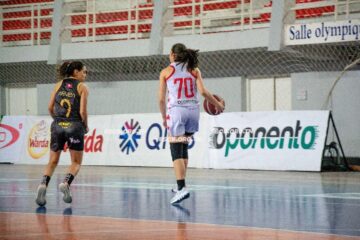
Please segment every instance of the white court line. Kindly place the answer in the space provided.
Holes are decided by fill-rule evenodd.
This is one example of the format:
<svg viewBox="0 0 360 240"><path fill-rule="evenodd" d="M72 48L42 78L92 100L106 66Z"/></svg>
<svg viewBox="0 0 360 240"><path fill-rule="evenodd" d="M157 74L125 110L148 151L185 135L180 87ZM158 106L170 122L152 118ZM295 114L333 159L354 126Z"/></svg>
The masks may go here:
<svg viewBox="0 0 360 240"><path fill-rule="evenodd" d="M110 183L105 183L101 184L97 183L90 184L73 184L77 186L91 187L95 187L114 188L125 188L146 189L166 189L166 190L170 189L176 185L172 184L162 184L158 183L132 182L108 182ZM190 185L189 188L193 190L216 190L221 189L225 190L236 189L244 189L248 187L221 186L217 185Z"/></svg>
<svg viewBox="0 0 360 240"><path fill-rule="evenodd" d="M0 178L0 183L16 182L24 182L35 181L39 181L39 183L41 179L22 179L6 178Z"/></svg>
<svg viewBox="0 0 360 240"><path fill-rule="evenodd" d="M360 201L360 193L326 193L322 194L317 194L301 195L297 195L299 196L308 197L323 198L327 198L344 199L359 199Z"/></svg>

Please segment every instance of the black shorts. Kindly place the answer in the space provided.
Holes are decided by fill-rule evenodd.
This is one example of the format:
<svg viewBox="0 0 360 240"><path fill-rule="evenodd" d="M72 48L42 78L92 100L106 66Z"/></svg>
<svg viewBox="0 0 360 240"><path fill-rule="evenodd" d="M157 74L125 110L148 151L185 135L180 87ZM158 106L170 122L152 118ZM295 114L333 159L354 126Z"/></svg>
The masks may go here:
<svg viewBox="0 0 360 240"><path fill-rule="evenodd" d="M51 125L51 137L50 146L51 150L56 152L63 149L66 142L69 149L79 151L83 151L84 147L84 142L85 128L82 122L77 121L75 122L66 121L54 120Z"/></svg>

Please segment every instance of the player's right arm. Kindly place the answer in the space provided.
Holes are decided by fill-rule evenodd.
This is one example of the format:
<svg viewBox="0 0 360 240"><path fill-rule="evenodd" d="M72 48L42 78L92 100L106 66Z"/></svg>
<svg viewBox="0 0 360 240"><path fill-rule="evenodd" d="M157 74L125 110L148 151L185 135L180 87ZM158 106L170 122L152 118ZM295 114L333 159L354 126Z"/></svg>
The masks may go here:
<svg viewBox="0 0 360 240"><path fill-rule="evenodd" d="M213 95L213 94L208 91L204 85L200 70L197 67L195 70L194 68L193 75L195 75L197 77L196 81L196 85L198 90L202 96L216 107L219 112L223 112L224 110L224 103L222 99L222 101L218 101Z"/></svg>
<svg viewBox="0 0 360 240"><path fill-rule="evenodd" d="M166 96L166 92L167 88L166 81L167 76L170 74L171 69L169 66L161 71L159 79L159 87L158 96L159 106L163 122L164 127L167 127L166 118L166 99L165 101Z"/></svg>

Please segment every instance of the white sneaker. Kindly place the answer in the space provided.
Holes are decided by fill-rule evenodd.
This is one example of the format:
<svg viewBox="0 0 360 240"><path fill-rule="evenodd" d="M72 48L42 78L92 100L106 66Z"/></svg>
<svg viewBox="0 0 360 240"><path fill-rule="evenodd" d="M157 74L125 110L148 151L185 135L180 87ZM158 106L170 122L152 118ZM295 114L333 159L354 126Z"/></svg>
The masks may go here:
<svg viewBox="0 0 360 240"><path fill-rule="evenodd" d="M171 204L175 204L179 203L184 200L188 198L189 198L190 194L188 190L185 187L183 188L179 191L177 191L173 198L172 198L170 202Z"/></svg>
<svg viewBox="0 0 360 240"><path fill-rule="evenodd" d="M69 185L65 183L60 183L59 186L60 191L64 194L63 199L64 202L67 203L71 203L72 201L72 196L70 190Z"/></svg>
<svg viewBox="0 0 360 240"><path fill-rule="evenodd" d="M40 184L37 189L37 195L36 200L35 202L40 206L44 206L46 203L46 197L45 199L46 193L46 185L44 184Z"/></svg>

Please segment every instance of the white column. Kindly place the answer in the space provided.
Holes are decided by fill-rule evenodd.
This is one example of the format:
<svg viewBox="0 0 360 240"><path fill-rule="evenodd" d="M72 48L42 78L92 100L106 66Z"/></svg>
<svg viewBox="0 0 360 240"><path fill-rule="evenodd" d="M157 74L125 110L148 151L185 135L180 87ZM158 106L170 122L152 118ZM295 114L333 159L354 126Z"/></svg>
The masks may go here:
<svg viewBox="0 0 360 240"><path fill-rule="evenodd" d="M170 1L154 1L154 6L152 24L150 36L150 43L149 47L150 47L149 51L150 55L161 55L163 51L163 37L169 35L172 31L171 27L167 24L168 21L173 18L173 10L168 8L168 6L173 4L173 0L168 0Z"/></svg>
<svg viewBox="0 0 360 240"><path fill-rule="evenodd" d="M54 3L53 13L52 24L51 39L49 48L48 59L48 64L57 64L61 59L61 43L62 45L61 36L62 24L62 20L64 16L64 0L55 0Z"/></svg>
<svg viewBox="0 0 360 240"><path fill-rule="evenodd" d="M270 26L269 39L268 50L271 51L277 51L281 50L283 46L284 32L284 28L285 24L289 23L293 23L295 20L295 15L294 11L290 11L290 9L294 6L296 5L295 0L276 0L278 1L273 1L271 19Z"/></svg>

